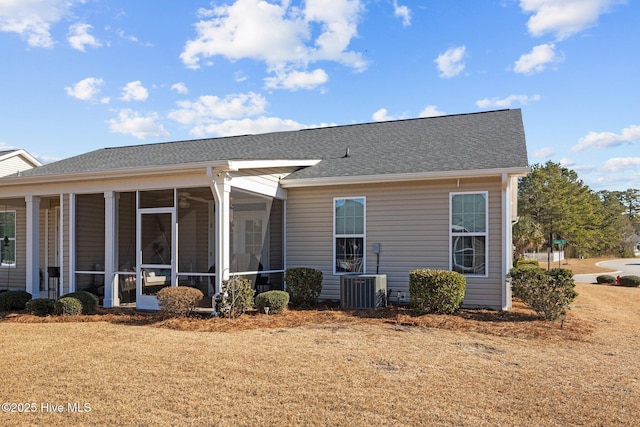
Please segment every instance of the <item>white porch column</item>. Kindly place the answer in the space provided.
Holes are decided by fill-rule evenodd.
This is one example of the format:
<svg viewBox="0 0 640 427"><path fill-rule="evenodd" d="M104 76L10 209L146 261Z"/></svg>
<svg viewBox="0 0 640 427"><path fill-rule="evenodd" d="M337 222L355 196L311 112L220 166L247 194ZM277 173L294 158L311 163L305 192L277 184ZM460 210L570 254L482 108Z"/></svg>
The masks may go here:
<svg viewBox="0 0 640 427"><path fill-rule="evenodd" d="M214 294L220 293L222 282L229 279L230 259L230 216L229 211L231 186L229 182L230 180L226 170L214 169L210 175L213 181L212 188L216 204L215 216L216 240L216 277Z"/></svg>
<svg viewBox="0 0 640 427"><path fill-rule="evenodd" d="M40 242L40 197L34 196L26 196L26 259L26 291L31 294L33 299L40 298L40 288L39 284L40 278L40 258L39 254Z"/></svg>
<svg viewBox="0 0 640 427"><path fill-rule="evenodd" d="M105 204L105 241L104 245L105 254L104 271L105 275L104 280L104 294L103 307L113 307L119 305L119 296L117 290L118 278L116 273L117 269L116 267L117 227L117 199L118 195L112 191L104 192Z"/></svg>

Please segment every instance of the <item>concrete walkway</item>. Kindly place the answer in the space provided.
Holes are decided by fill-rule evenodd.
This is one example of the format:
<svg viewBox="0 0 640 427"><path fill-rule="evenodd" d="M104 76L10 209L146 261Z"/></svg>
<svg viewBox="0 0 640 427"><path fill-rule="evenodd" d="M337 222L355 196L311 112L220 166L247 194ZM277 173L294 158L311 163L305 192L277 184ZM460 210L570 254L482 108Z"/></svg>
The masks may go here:
<svg viewBox="0 0 640 427"><path fill-rule="evenodd" d="M604 261L597 263L598 266L614 270L613 272L605 273L583 274L574 275L575 282L584 283L596 283L597 276L605 274L616 276L635 275L640 276L640 258L628 258L624 259L620 259Z"/></svg>

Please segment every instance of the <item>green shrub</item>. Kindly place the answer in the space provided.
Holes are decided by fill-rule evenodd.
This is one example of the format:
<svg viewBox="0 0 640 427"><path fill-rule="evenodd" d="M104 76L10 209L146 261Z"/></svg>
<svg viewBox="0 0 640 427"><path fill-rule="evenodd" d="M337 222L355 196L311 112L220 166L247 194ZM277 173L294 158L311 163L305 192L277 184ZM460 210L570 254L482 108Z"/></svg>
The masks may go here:
<svg viewBox="0 0 640 427"><path fill-rule="evenodd" d="M45 316L53 314L55 309L55 300L46 298L41 298L37 299L33 299L27 302L25 306L26 310L32 314L40 316Z"/></svg>
<svg viewBox="0 0 640 427"><path fill-rule="evenodd" d="M596 281L599 284L612 284L616 283L616 279L614 276L610 275L601 275L597 276Z"/></svg>
<svg viewBox="0 0 640 427"><path fill-rule="evenodd" d="M420 313L434 312L437 313L453 313L459 308L463 301L466 288L466 277L458 272L440 270L424 269L416 269L409 272L409 281L410 303L415 310Z"/></svg>
<svg viewBox="0 0 640 427"><path fill-rule="evenodd" d="M82 314L88 315L89 314L94 314L97 310L99 302L98 296L86 291L75 291L77 292L68 293L62 296L62 298L66 297L70 297L78 299L82 305Z"/></svg>
<svg viewBox="0 0 640 427"><path fill-rule="evenodd" d="M82 305L81 301L77 298L73 297L63 297L55 302L54 310L55 314L62 315L80 315L82 312Z"/></svg>
<svg viewBox="0 0 640 427"><path fill-rule="evenodd" d="M0 293L0 311L20 310L24 310L27 302L32 299L32 295L26 291L20 290L12 290Z"/></svg>
<svg viewBox="0 0 640 427"><path fill-rule="evenodd" d="M639 287L640 285L640 276L634 275L629 275L625 276L620 277L620 284L621 286L630 287Z"/></svg>
<svg viewBox="0 0 640 427"><path fill-rule="evenodd" d="M574 289L575 285L572 272L566 269L555 268L549 271L539 268L520 268L516 269L512 269L509 274L512 279L512 287L513 295L520 299L534 310L541 319L550 320L554 320L565 314L570 304L577 295L577 293Z"/></svg>
<svg viewBox="0 0 640 427"><path fill-rule="evenodd" d="M289 302L289 293L283 291L277 290L273 290L258 294L255 298L255 303L258 313L264 313L264 308L269 306L269 313L277 314L280 313L286 309Z"/></svg>
<svg viewBox="0 0 640 427"><path fill-rule="evenodd" d="M192 314L204 296L202 292L196 288L185 286L170 286L161 289L157 294L160 308L163 313L172 316L188 316Z"/></svg>
<svg viewBox="0 0 640 427"><path fill-rule="evenodd" d="M286 289L290 297L291 306L309 306L313 305L320 294L322 289L323 272L310 268L288 268L285 272Z"/></svg>
<svg viewBox="0 0 640 427"><path fill-rule="evenodd" d="M537 267L539 266L539 262L537 260L531 259L517 258L514 264L514 268L519 268L525 266L530 266Z"/></svg>
<svg viewBox="0 0 640 427"><path fill-rule="evenodd" d="M227 280L223 281L220 292L216 297L216 312L222 317L236 318L243 314L253 306L253 300L255 292L251 287L251 281L241 276L235 276Z"/></svg>

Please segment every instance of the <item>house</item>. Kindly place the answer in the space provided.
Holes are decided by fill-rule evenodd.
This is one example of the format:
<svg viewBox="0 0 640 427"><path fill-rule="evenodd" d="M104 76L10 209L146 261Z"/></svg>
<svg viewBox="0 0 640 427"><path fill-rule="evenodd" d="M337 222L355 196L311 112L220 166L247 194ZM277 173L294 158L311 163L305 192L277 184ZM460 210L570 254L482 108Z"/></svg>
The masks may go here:
<svg viewBox="0 0 640 427"><path fill-rule="evenodd" d="M36 167L41 166L41 163L31 155L22 149L13 149L11 150L6 150L0 151L0 177L6 176L14 174L19 174L24 171Z"/></svg>
<svg viewBox="0 0 640 427"><path fill-rule="evenodd" d="M22 288L36 296L60 295L72 290L87 289L102 294L104 307L132 304L141 309L158 309L156 291L165 286L185 285L199 287L207 296L215 295L224 280L239 274L250 278L258 290L283 288L283 271L289 267L313 267L324 272L322 299L339 300L340 276L357 272L386 274L390 294L408 298L408 271L419 267L460 271L468 277L464 306L510 309L511 297L507 274L512 264L511 226L517 217L517 179L529 172L521 111L516 109L292 131L100 149L0 179L0 208L14 217L15 229L3 231L14 244L15 256L0 266L0 288Z"/></svg>

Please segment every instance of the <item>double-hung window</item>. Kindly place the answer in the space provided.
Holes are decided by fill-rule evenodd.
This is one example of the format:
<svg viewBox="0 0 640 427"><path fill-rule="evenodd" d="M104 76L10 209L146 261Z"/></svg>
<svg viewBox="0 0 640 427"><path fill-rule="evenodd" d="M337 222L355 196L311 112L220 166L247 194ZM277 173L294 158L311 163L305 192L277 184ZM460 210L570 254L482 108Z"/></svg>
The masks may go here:
<svg viewBox="0 0 640 427"><path fill-rule="evenodd" d="M0 213L0 266L5 267L15 267L16 263L16 211L5 211Z"/></svg>
<svg viewBox="0 0 640 427"><path fill-rule="evenodd" d="M476 192L474 193L451 193L450 197L451 253L451 269L463 274L487 276L487 267L488 211L488 192Z"/></svg>
<svg viewBox="0 0 640 427"><path fill-rule="evenodd" d="M365 255L365 207L366 201L364 197L357 197L353 198L334 198L334 274L348 273L364 272Z"/></svg>

